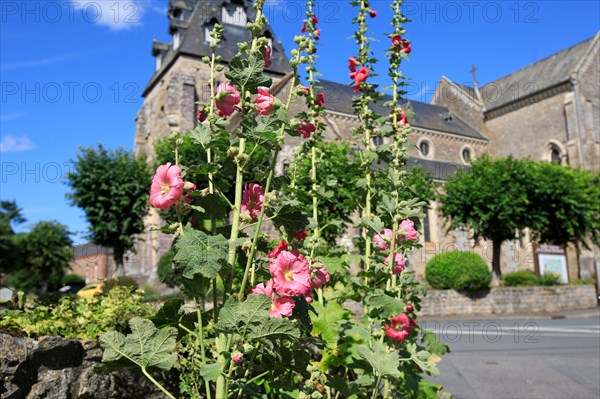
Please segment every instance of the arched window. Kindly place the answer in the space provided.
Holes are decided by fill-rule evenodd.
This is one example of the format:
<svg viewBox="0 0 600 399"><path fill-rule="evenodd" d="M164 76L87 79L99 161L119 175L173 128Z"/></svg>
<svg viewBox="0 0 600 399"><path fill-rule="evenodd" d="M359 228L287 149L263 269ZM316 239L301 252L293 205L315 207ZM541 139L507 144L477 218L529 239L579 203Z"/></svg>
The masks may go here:
<svg viewBox="0 0 600 399"><path fill-rule="evenodd" d="M378 147L384 144L384 138L380 136L375 136L372 138L372 142L375 147Z"/></svg>
<svg viewBox="0 0 600 399"><path fill-rule="evenodd" d="M471 158L471 153L470 149L466 148L462 150L462 157L465 162L469 162Z"/></svg>
<svg viewBox="0 0 600 399"><path fill-rule="evenodd" d="M551 145L550 152L550 160L552 163L561 164L562 162L562 157L560 149L555 145Z"/></svg>
<svg viewBox="0 0 600 399"><path fill-rule="evenodd" d="M432 158L433 156L433 144L427 139L422 139L418 142L417 146L421 155L422 156L426 158Z"/></svg>

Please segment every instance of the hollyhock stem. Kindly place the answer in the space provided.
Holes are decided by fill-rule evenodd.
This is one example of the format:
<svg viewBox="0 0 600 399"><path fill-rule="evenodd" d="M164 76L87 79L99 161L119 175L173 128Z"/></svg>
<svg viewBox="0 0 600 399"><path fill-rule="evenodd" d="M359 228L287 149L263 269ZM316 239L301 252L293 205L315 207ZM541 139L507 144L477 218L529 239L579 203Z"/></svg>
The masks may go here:
<svg viewBox="0 0 600 399"><path fill-rule="evenodd" d="M398 231L398 224L395 220L392 215L393 224L392 231L392 235L389 254L388 265L391 275L391 287L396 287L396 276L393 272L395 263L395 255L396 243ZM390 280L388 279L386 283L388 290L390 287Z"/></svg>
<svg viewBox="0 0 600 399"><path fill-rule="evenodd" d="M147 371L145 367L142 367L141 369L144 375L156 386L168 397L171 399L176 399L173 395L168 392L160 383L153 378L151 374Z"/></svg>
<svg viewBox="0 0 600 399"><path fill-rule="evenodd" d="M241 301L244 295L250 270L251 270L251 285L254 286L256 248L258 240L260 236L263 219L268 202L268 194L270 190L275 171L279 152L279 148L276 148L272 156L269 171L265 185L264 191L265 195L261 209L254 230L251 248L248 257L242 281L238 295L238 299ZM294 88L297 82L297 67L296 67L291 82L291 86L286 103L284 106L288 111L294 92ZM283 140L285 128L285 125L282 125L278 134L278 140ZM300 57L299 52L292 60L291 64L296 66Z"/></svg>
<svg viewBox="0 0 600 399"><path fill-rule="evenodd" d="M381 383L381 375L378 375L371 399L376 399L377 397L378 392L380 383Z"/></svg>

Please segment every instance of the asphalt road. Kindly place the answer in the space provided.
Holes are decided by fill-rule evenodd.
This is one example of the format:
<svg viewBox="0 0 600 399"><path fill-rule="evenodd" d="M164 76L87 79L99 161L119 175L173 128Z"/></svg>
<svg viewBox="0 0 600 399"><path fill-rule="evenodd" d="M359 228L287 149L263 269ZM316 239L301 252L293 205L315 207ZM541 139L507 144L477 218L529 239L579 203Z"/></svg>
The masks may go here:
<svg viewBox="0 0 600 399"><path fill-rule="evenodd" d="M568 317L564 319L528 318L493 320L463 320L425 321L420 324L450 345L452 352L444 356L439 366L441 375L431 380L442 385L457 398L500 399L506 398L525 399L530 398L543 399L550 398L589 399L600 398L600 319L597 314L590 317Z"/></svg>

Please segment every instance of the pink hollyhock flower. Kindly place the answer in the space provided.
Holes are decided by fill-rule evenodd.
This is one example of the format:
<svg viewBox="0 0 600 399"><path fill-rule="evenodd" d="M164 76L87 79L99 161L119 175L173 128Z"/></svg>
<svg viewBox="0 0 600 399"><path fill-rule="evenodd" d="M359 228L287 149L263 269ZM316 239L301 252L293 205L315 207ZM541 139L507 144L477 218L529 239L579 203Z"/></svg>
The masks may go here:
<svg viewBox="0 0 600 399"><path fill-rule="evenodd" d="M154 176L153 179L150 192L150 203L152 207L166 210L176 203L183 193L184 182L180 176L181 170L179 166L168 163L158 167Z"/></svg>
<svg viewBox="0 0 600 399"><path fill-rule="evenodd" d="M321 29L319 26L315 31L315 32L314 36L316 40L319 40L320 39Z"/></svg>
<svg viewBox="0 0 600 399"><path fill-rule="evenodd" d="M395 49L399 48L402 44L402 37L398 35L396 35L392 37L392 45Z"/></svg>
<svg viewBox="0 0 600 399"><path fill-rule="evenodd" d="M272 64L271 57L272 51L271 46L266 46L265 52L263 57L265 66L267 68L271 66Z"/></svg>
<svg viewBox="0 0 600 399"><path fill-rule="evenodd" d="M354 92L357 93L359 89L361 83L365 81L368 77L370 73L370 70L365 67L362 67L355 72L350 73L350 78L354 79L355 84L354 85Z"/></svg>
<svg viewBox="0 0 600 399"><path fill-rule="evenodd" d="M197 121L201 123L205 121L207 117L207 114L203 108L199 108L197 114Z"/></svg>
<svg viewBox="0 0 600 399"><path fill-rule="evenodd" d="M397 275L401 274L405 267L403 256L401 253L395 253L394 258L394 266L392 270L392 273ZM388 255L385 260L386 265L389 264L389 255Z"/></svg>
<svg viewBox="0 0 600 399"><path fill-rule="evenodd" d="M301 33L301 34L305 34L307 30L305 21L302 26Z"/></svg>
<svg viewBox="0 0 600 399"><path fill-rule="evenodd" d="M323 265L322 267L313 269L314 271L314 277L312 281L312 288L317 289L328 283L330 280L330 276L326 268L327 267Z"/></svg>
<svg viewBox="0 0 600 399"><path fill-rule="evenodd" d="M380 250L385 250L389 249L389 244L391 240L393 232L391 229L384 229L381 233L377 234L376 233L373 237L374 244L378 246Z"/></svg>
<svg viewBox="0 0 600 399"><path fill-rule="evenodd" d="M385 324L384 328L387 336L395 340L399 341L403 341L407 338L410 333L413 324L405 313L401 313L399 316L390 318L392 324Z"/></svg>
<svg viewBox="0 0 600 399"><path fill-rule="evenodd" d="M291 316L295 305L295 301L291 297L287 296L282 296L284 297L279 297L274 300L272 304L271 308L268 313L270 317L275 318L282 318L282 316Z"/></svg>
<svg viewBox="0 0 600 399"><path fill-rule="evenodd" d="M375 18L378 14L378 12L374 10L370 10L369 13L369 14L371 18Z"/></svg>
<svg viewBox="0 0 600 399"><path fill-rule="evenodd" d="M281 243L276 245L273 251L266 255L269 258L275 258L283 251L287 250L288 244L285 240L282 240Z"/></svg>
<svg viewBox="0 0 600 399"><path fill-rule="evenodd" d="M348 61L349 63L349 68L352 73L356 72L357 62L354 57L349 57ZM352 79L352 76L351 77Z"/></svg>
<svg viewBox="0 0 600 399"><path fill-rule="evenodd" d="M311 16L313 24L318 24L319 22L319 21L315 14L314 14Z"/></svg>
<svg viewBox="0 0 600 399"><path fill-rule="evenodd" d="M234 108L240 101L240 95L236 88L227 82L223 82L216 88L215 106L219 109L221 116L229 116L234 113Z"/></svg>
<svg viewBox="0 0 600 399"><path fill-rule="evenodd" d="M325 96L323 92L317 94L316 103L319 107L322 107L324 105L325 101Z"/></svg>
<svg viewBox="0 0 600 399"><path fill-rule="evenodd" d="M414 311L414 308L412 304L410 304L410 303L406 305L406 312L411 313L415 312Z"/></svg>
<svg viewBox="0 0 600 399"><path fill-rule="evenodd" d="M400 109L400 122L402 127L404 127L408 125L407 115L406 114L403 109Z"/></svg>
<svg viewBox="0 0 600 399"><path fill-rule="evenodd" d="M271 260L270 267L270 273L273 278L275 291L280 295L296 295L309 296L311 289L311 277L308 262L306 258L296 251L282 251L276 258Z"/></svg>
<svg viewBox="0 0 600 399"><path fill-rule="evenodd" d="M256 285L251 291L250 294L263 294L268 296L272 298L274 297L273 282L273 280L270 280L265 283L261 283Z"/></svg>
<svg viewBox="0 0 600 399"><path fill-rule="evenodd" d="M244 190L242 194L242 198L241 213L248 212L251 218L254 219L258 218L261 210L264 198L264 194L262 186L255 183L245 184Z"/></svg>
<svg viewBox="0 0 600 399"><path fill-rule="evenodd" d="M308 122L302 121L300 127L299 129L298 127L298 133L304 137L306 139L310 138L312 134L316 131L316 125L313 124Z"/></svg>
<svg viewBox="0 0 600 399"><path fill-rule="evenodd" d="M408 219L401 221L399 228L400 227L399 235L401 239L406 240L414 241L417 240L418 236L418 232L414 229L414 224L412 220Z"/></svg>
<svg viewBox="0 0 600 399"><path fill-rule="evenodd" d="M294 231L294 238L298 240L302 240L306 239L307 235L307 231L305 230L300 230L298 231Z"/></svg>
<svg viewBox="0 0 600 399"><path fill-rule="evenodd" d="M258 111L259 115L267 116L272 112L275 107L274 102L274 97L268 92L263 88L258 88L258 93L256 98L256 102L258 107Z"/></svg>
<svg viewBox="0 0 600 399"><path fill-rule="evenodd" d="M242 358L242 354L238 352L237 352L233 354L232 359L235 363L237 363L241 362Z"/></svg>

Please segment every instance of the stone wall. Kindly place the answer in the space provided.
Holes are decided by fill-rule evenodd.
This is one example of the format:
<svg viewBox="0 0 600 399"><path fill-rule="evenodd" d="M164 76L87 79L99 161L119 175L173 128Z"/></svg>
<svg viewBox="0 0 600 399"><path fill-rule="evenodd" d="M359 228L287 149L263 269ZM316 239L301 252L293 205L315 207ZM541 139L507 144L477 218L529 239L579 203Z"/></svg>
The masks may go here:
<svg viewBox="0 0 600 399"><path fill-rule="evenodd" d="M461 315L499 315L561 312L566 310L585 309L594 308L598 306L596 291L594 285L587 285L575 286L566 285L562 286L540 287L506 287L494 288L469 295L451 290L430 290L422 303L423 308L419 315L437 317Z"/></svg>
<svg viewBox="0 0 600 399"><path fill-rule="evenodd" d="M122 399L161 399L167 397L142 375L135 375L128 371L121 371L105 375L96 374L92 368L100 363L102 356L102 349L96 346L85 348L81 341L54 337L41 337L37 340L0 333L0 398L5 399Z"/></svg>

